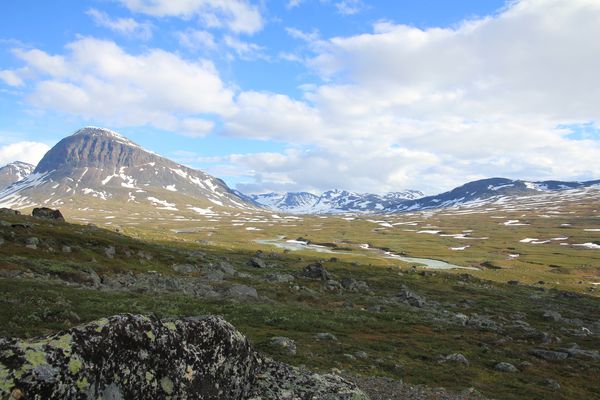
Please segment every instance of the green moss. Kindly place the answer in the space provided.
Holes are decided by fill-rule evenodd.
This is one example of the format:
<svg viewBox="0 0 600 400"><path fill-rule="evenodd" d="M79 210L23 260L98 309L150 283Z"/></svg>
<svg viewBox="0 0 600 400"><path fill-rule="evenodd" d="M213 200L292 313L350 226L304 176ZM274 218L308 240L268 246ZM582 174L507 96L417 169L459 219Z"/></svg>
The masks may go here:
<svg viewBox="0 0 600 400"><path fill-rule="evenodd" d="M156 338L155 334L151 331L146 331L145 333L148 338L153 342L157 339Z"/></svg>
<svg viewBox="0 0 600 400"><path fill-rule="evenodd" d="M89 388L89 383L86 377L83 377L78 380L77 380L76 384L77 388L81 391L85 390Z"/></svg>
<svg viewBox="0 0 600 400"><path fill-rule="evenodd" d="M73 375L78 374L80 371L83 365L81 360L80 359L76 357L72 357L69 361L68 366L69 372Z"/></svg>
<svg viewBox="0 0 600 400"><path fill-rule="evenodd" d="M161 378L160 383L162 389L166 394L170 395L173 393L174 387L172 380L168 377L165 377Z"/></svg>
<svg viewBox="0 0 600 400"><path fill-rule="evenodd" d="M10 393L10 391L14 386L14 381L10 374L10 372L4 365L0 364L0 394L6 394Z"/></svg>
<svg viewBox="0 0 600 400"><path fill-rule="evenodd" d="M31 368L35 368L35 367L40 365L46 363L46 353L42 351L34 350L29 350L25 352L25 358L30 365L27 367Z"/></svg>

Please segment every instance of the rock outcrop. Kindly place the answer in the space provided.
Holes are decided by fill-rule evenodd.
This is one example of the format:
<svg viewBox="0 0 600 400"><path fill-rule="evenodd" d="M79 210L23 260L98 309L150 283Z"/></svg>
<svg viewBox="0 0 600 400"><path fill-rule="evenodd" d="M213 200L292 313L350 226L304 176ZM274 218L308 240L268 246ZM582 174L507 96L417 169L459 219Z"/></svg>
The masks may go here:
<svg viewBox="0 0 600 400"><path fill-rule="evenodd" d="M32 212L32 216L34 217L47 219L60 221L64 221L64 218L60 210L56 209L51 209L46 207L42 207L40 208L34 208Z"/></svg>
<svg viewBox="0 0 600 400"><path fill-rule="evenodd" d="M247 339L230 324L221 318L212 316L174 320L164 320L138 315L122 314L90 323L50 336L32 340L0 338L0 399L143 399L328 399L369 399L355 385L335 375L318 375L273 361L254 351Z"/></svg>

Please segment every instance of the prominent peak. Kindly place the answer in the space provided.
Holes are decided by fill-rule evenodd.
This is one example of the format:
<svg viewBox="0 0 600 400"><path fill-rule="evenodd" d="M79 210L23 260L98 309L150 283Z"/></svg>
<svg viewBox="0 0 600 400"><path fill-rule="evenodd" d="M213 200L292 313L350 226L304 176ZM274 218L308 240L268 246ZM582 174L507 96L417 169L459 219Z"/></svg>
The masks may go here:
<svg viewBox="0 0 600 400"><path fill-rule="evenodd" d="M124 136L117 132L107 128L92 126L87 126L78 130L71 135L71 137L100 137L116 141L121 143L135 146L140 147Z"/></svg>

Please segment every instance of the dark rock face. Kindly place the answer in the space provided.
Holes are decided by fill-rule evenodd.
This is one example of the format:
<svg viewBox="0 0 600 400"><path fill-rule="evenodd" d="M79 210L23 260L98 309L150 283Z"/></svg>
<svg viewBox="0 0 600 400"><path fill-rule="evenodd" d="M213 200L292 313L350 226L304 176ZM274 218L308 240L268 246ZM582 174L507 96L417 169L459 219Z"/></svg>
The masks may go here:
<svg viewBox="0 0 600 400"><path fill-rule="evenodd" d="M307 265L303 270L303 275L308 278L313 279L319 279L325 281L330 280L331 276L322 264L318 262Z"/></svg>
<svg viewBox="0 0 600 400"><path fill-rule="evenodd" d="M343 399L368 400L367 396L353 384L335 375L318 375L271 360L254 351L246 338L231 325L219 317L212 316L179 320L161 320L138 315L123 314L100 320L47 337L31 340L0 338L0 398L44 400L92 399L196 399L200 400L243 399L297 399L330 400Z"/></svg>
<svg viewBox="0 0 600 400"><path fill-rule="evenodd" d="M60 210L56 209L56 210L44 207L40 207L42 208L34 208L32 212L32 216L39 218L49 219L54 220L60 221L64 221L64 218Z"/></svg>
<svg viewBox="0 0 600 400"><path fill-rule="evenodd" d="M243 399L253 383L253 379L259 368L259 360L246 339L230 324L218 317L208 317L167 322L136 315L118 315L39 340L28 342L11 339L0 339L0 392L3 398L16 389L20 390L26 399L70 399L91 398L114 399Z"/></svg>

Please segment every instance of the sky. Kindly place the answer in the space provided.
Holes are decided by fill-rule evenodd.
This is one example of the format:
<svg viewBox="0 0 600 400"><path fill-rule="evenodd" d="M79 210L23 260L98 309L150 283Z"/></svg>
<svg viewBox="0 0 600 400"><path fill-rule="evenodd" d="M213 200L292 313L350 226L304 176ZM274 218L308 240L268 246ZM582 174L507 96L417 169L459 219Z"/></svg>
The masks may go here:
<svg viewBox="0 0 600 400"><path fill-rule="evenodd" d="M4 0L0 6L0 165L19 160L36 164L52 145L85 125L103 126L117 131L144 147L183 164L209 172L245 193L300 191L322 192L331 189L378 193L414 188L433 195L473 180L487 178L586 180L600 177L600 1L594 0L255 0Z"/></svg>

